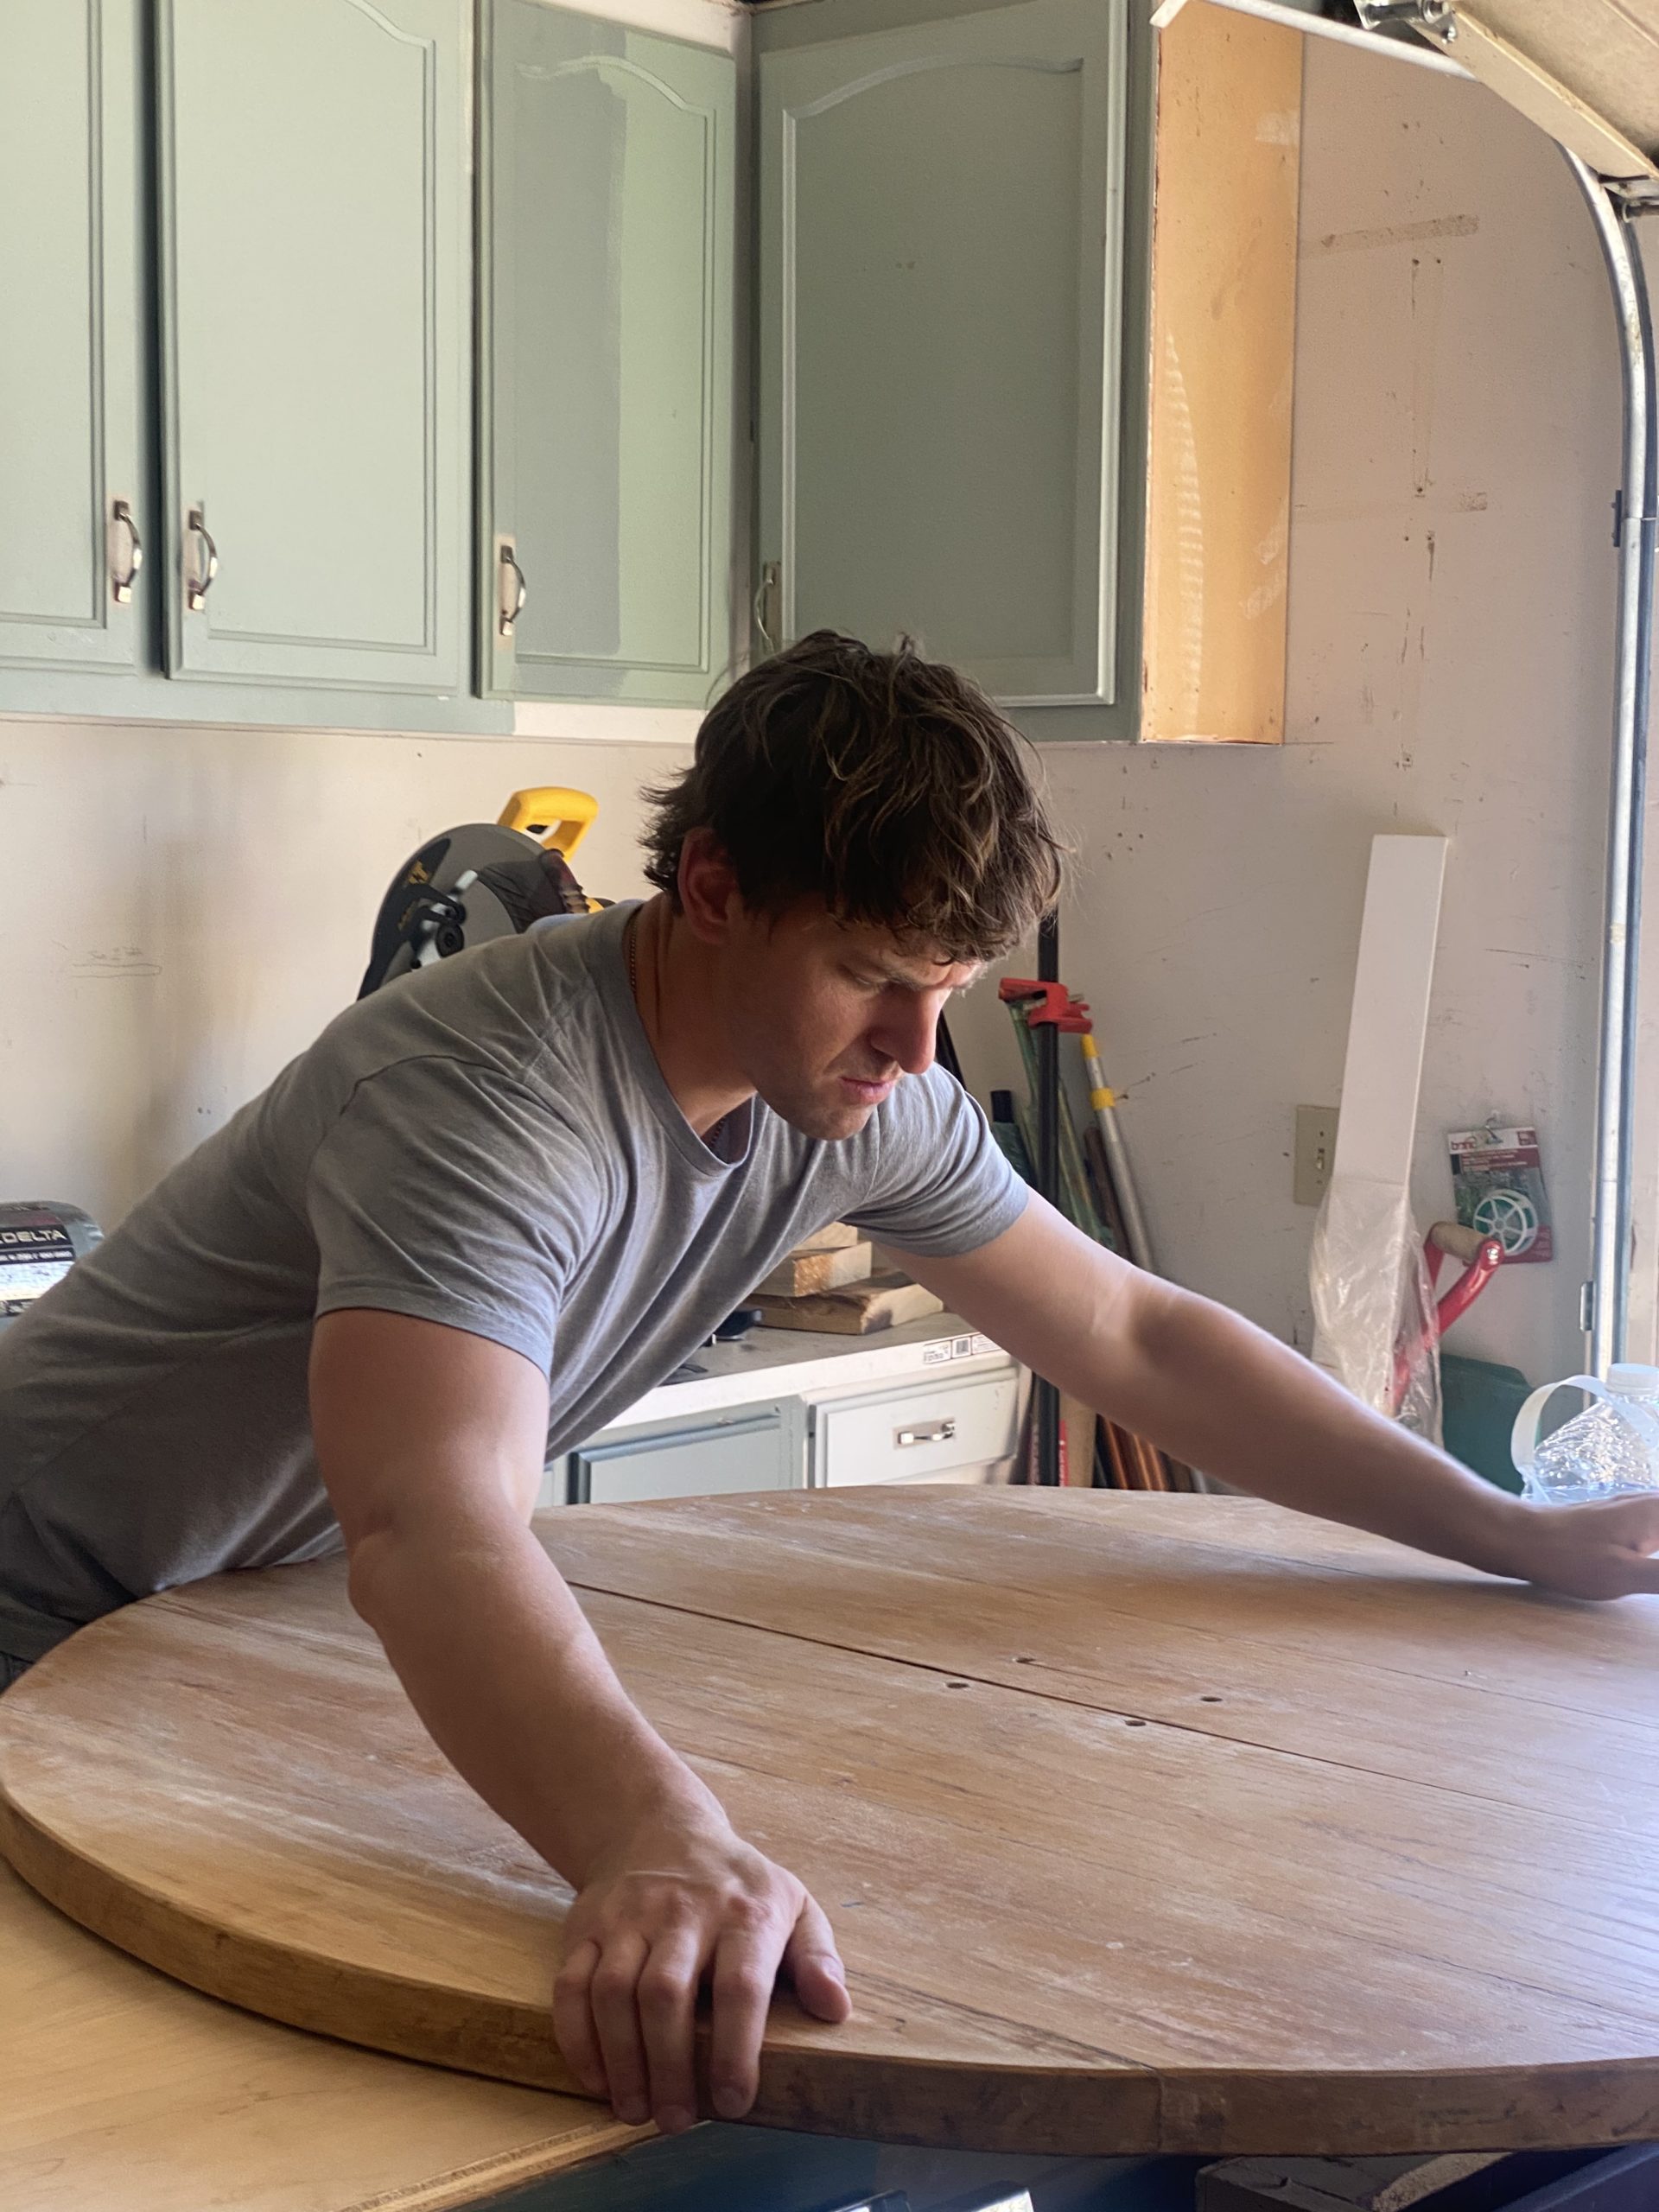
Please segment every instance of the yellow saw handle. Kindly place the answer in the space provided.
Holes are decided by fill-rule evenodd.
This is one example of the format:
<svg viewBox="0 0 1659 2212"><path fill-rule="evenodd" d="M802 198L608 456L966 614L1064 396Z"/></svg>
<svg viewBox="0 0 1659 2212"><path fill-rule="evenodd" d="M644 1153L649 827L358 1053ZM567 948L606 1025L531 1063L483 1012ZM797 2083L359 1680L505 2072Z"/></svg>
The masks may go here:
<svg viewBox="0 0 1659 2212"><path fill-rule="evenodd" d="M498 825L528 835L567 857L573 854L598 812L598 801L590 795L569 787L538 787L513 792L499 817Z"/></svg>

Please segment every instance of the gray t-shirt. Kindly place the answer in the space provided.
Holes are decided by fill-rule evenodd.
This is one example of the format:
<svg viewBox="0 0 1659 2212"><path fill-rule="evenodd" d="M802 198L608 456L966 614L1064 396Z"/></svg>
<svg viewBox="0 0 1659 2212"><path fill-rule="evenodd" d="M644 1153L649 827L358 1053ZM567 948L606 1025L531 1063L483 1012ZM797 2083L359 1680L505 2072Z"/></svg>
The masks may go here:
<svg viewBox="0 0 1659 2212"><path fill-rule="evenodd" d="M518 1351L550 1376L550 1455L585 1440L674 1370L798 1240L839 1218L916 1255L957 1255L992 1241L1017 1218L1026 1199L973 1101L941 1070L901 1082L856 1136L835 1143L804 1137L755 1100L700 1139L677 1108L641 1027L623 963L624 905L591 917L556 919L416 972L352 1007L0 1338L0 1652L32 1661L76 1626L134 1599L226 1568L271 1566L337 1550L340 1533L318 1474L309 1431L306 1370L314 1316L344 1306L379 1308L453 1325Z"/></svg>

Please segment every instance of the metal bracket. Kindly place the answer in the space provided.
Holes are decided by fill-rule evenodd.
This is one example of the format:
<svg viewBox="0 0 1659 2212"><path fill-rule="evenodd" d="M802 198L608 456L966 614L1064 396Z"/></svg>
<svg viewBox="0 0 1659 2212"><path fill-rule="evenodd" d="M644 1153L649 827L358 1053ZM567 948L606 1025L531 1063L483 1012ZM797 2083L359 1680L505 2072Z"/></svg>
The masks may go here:
<svg viewBox="0 0 1659 2212"><path fill-rule="evenodd" d="M1611 503L1614 518L1612 540L1615 548L1624 545L1626 524L1634 524L1637 529L1659 524L1659 513L1633 514L1626 509L1624 487L1621 485L1616 491Z"/></svg>
<svg viewBox="0 0 1659 2212"><path fill-rule="evenodd" d="M1363 28L1374 31L1394 24L1421 33L1431 33L1445 42L1455 40L1459 30L1452 0L1355 0L1356 13Z"/></svg>
<svg viewBox="0 0 1659 2212"><path fill-rule="evenodd" d="M1659 178L1635 177L1630 179L1607 181L1606 188L1624 219L1629 220L1659 213Z"/></svg>

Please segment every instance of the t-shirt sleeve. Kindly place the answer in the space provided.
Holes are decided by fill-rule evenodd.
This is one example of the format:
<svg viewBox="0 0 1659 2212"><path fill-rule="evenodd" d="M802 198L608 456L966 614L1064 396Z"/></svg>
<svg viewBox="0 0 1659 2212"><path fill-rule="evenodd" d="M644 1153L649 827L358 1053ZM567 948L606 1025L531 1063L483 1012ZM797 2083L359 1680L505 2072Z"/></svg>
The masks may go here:
<svg viewBox="0 0 1659 2212"><path fill-rule="evenodd" d="M454 1058L422 1058L395 1064L361 1082L313 1155L305 1205L321 1261L315 1313L364 1306L439 1322L499 1343L549 1369L564 1288L582 1250L586 1172L568 1136L534 1097L488 1069Z"/></svg>
<svg viewBox="0 0 1659 2212"><path fill-rule="evenodd" d="M876 1166L868 1197L845 1218L880 1243L921 1256L954 1257L978 1249L1001 1235L1022 1213L1029 1192L995 1143L982 1109L954 1078L936 1064L925 1075L902 1081L878 1116Z"/></svg>

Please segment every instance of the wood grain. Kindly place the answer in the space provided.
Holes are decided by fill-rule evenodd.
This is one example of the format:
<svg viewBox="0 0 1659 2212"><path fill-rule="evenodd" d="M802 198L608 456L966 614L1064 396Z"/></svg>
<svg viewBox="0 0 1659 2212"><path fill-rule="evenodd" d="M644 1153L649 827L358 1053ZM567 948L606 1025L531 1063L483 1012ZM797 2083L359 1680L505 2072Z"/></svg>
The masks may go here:
<svg viewBox="0 0 1659 2212"><path fill-rule="evenodd" d="M849 1223L831 1223L810 1236L801 1240L791 1249L792 1255L804 1256L846 1248L860 1241L858 1230Z"/></svg>
<svg viewBox="0 0 1659 2212"><path fill-rule="evenodd" d="M868 1278L872 1272L873 1249L867 1241L855 1241L849 1244L805 1255L791 1254L756 1287L758 1297L793 1299L820 1294Z"/></svg>
<svg viewBox="0 0 1659 2212"><path fill-rule="evenodd" d="M1276 742L1283 741L1291 425L1294 348L1302 59L1300 34L1216 8L1189 7L1159 37L1143 695L1140 735L1147 741Z"/></svg>
<svg viewBox="0 0 1659 2212"><path fill-rule="evenodd" d="M653 2132L626 2128L594 2104L413 2065L282 2027L207 1999L91 1937L0 1867L0 2203L21 2212L442 2212L587 2162Z"/></svg>
<svg viewBox="0 0 1659 2212"><path fill-rule="evenodd" d="M1599 1610L1549 1603L1379 1543L1235 1499L941 1490L849 1491L563 1512L542 1525L632 1693L717 1789L746 1833L806 1878L836 1921L857 2002L853 2023L830 2031L779 2000L762 2063L762 2120L832 2132L1034 2152L1408 2151L1647 2139L1659 2131L1659 1875L1653 1865L1659 1602ZM564 1891L442 1764L327 1564L211 1582L128 1609L71 1640L0 1703L0 1834L25 1875L77 1916L183 1977L288 2019L515 2079L560 2080L545 2012Z"/></svg>
<svg viewBox="0 0 1659 2212"><path fill-rule="evenodd" d="M871 1334L944 1311L944 1300L902 1274L889 1272L817 1295L785 1299L762 1296L754 1300L763 1310L764 1325L838 1334Z"/></svg>

